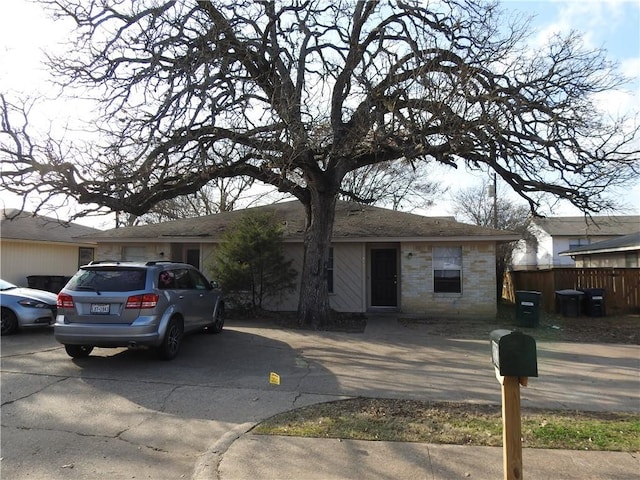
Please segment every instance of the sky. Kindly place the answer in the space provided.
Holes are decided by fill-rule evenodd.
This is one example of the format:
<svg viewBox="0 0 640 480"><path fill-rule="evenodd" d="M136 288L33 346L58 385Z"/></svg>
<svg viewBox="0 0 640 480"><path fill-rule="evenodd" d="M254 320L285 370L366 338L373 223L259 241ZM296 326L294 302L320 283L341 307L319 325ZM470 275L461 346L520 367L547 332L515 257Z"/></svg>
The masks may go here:
<svg viewBox="0 0 640 480"><path fill-rule="evenodd" d="M583 33L585 44L591 47L605 49L611 59L617 62L622 73L634 79L625 91L617 91L601 95L598 99L600 105L615 114L632 111L640 112L640 0L555 0L535 1L503 0L502 7L506 10L535 16L532 24L535 34L532 41L532 48L557 32L566 33L573 30ZM13 0L5 3L0 18L0 92L20 92L24 94L51 93L46 81L47 75L41 64L43 49L53 51L60 50L59 42L64 40L69 27L68 23L48 19L39 5L23 0ZM471 172L437 169L438 180L453 193L458 189L479 185L487 175ZM52 102L46 110L55 113L41 120L40 128L46 128L49 124L72 124L76 110L67 104L64 109ZM627 206L626 214L640 214L640 178L632 189L622 192L612 192L621 198L625 198ZM452 204L446 195L440 199L433 208L418 213L433 215L452 215ZM580 215L579 211L569 205L561 204L543 213L550 215ZM0 207L20 207L20 200L0 190ZM79 222L106 229L113 220L112 216L98 223L95 218ZM510 196L508 189L501 189L499 184L499 190ZM64 211L59 216L64 219Z"/></svg>

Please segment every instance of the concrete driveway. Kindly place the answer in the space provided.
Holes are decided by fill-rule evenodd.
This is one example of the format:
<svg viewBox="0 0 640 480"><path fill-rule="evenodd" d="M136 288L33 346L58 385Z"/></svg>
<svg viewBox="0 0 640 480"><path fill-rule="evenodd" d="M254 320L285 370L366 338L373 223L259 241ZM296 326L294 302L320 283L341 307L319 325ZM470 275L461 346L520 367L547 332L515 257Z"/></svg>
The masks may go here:
<svg viewBox="0 0 640 480"><path fill-rule="evenodd" d="M180 356L172 362L159 362L150 351L95 349L91 357L72 361L48 331L33 331L2 338L1 392L2 396L2 478L86 479L175 478L207 477L207 470L228 445L251 425L280 411L350 396L371 396L493 403L500 403L500 388L491 365L488 340L456 340L430 336L427 329L402 327L392 319L372 319L364 334L322 333L274 329L256 323L231 322L220 336L202 334L186 337ZM590 410L640 411L640 358L638 346L566 344L538 344L539 375L522 393L522 405ZM280 374L280 386L269 384L269 372Z"/></svg>

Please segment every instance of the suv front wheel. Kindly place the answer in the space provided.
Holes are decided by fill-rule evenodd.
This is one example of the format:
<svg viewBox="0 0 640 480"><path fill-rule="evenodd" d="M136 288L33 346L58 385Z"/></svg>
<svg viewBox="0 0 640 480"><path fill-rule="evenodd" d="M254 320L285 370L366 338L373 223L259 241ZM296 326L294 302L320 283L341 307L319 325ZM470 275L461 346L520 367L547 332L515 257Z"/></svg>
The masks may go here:
<svg viewBox="0 0 640 480"><path fill-rule="evenodd" d="M181 322L176 318L170 319L163 339L158 351L159 357L163 360L172 360L177 356L180 346L183 334L183 330Z"/></svg>
<svg viewBox="0 0 640 480"><path fill-rule="evenodd" d="M217 310L214 319L213 323L206 328L206 332L212 334L218 334L222 332L224 325L224 306L220 305Z"/></svg>

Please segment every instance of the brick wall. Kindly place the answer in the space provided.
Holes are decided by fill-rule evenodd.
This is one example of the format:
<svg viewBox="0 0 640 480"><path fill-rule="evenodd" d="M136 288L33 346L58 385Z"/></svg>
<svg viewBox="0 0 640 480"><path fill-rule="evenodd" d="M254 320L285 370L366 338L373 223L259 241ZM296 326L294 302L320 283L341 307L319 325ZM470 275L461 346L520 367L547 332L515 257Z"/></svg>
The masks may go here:
<svg viewBox="0 0 640 480"><path fill-rule="evenodd" d="M145 251L145 260L148 261L159 260L163 258L167 260L171 259L171 243L151 243L145 244L135 243L125 244L99 244L96 249L95 260L110 260L119 261L123 260L123 249L128 246L135 247L144 247ZM161 252L164 253L164 257L159 256Z"/></svg>
<svg viewBox="0 0 640 480"><path fill-rule="evenodd" d="M401 245L401 274L402 290L401 307L403 313L422 314L430 316L457 317L494 317L497 311L495 277L495 244L481 243L469 243L456 245L462 247L462 293L433 293L432 248L439 244L405 243ZM441 246L454 246L453 242Z"/></svg>

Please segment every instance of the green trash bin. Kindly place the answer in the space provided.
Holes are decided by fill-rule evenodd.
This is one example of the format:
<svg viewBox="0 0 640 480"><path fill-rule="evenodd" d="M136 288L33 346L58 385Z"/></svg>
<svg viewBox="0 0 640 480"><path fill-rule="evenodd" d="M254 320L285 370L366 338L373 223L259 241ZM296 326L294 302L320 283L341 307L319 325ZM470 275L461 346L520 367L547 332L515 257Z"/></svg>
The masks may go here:
<svg viewBox="0 0 640 480"><path fill-rule="evenodd" d="M516 319L519 326L526 327L536 327L539 325L540 313L541 292L533 291L516 291Z"/></svg>

